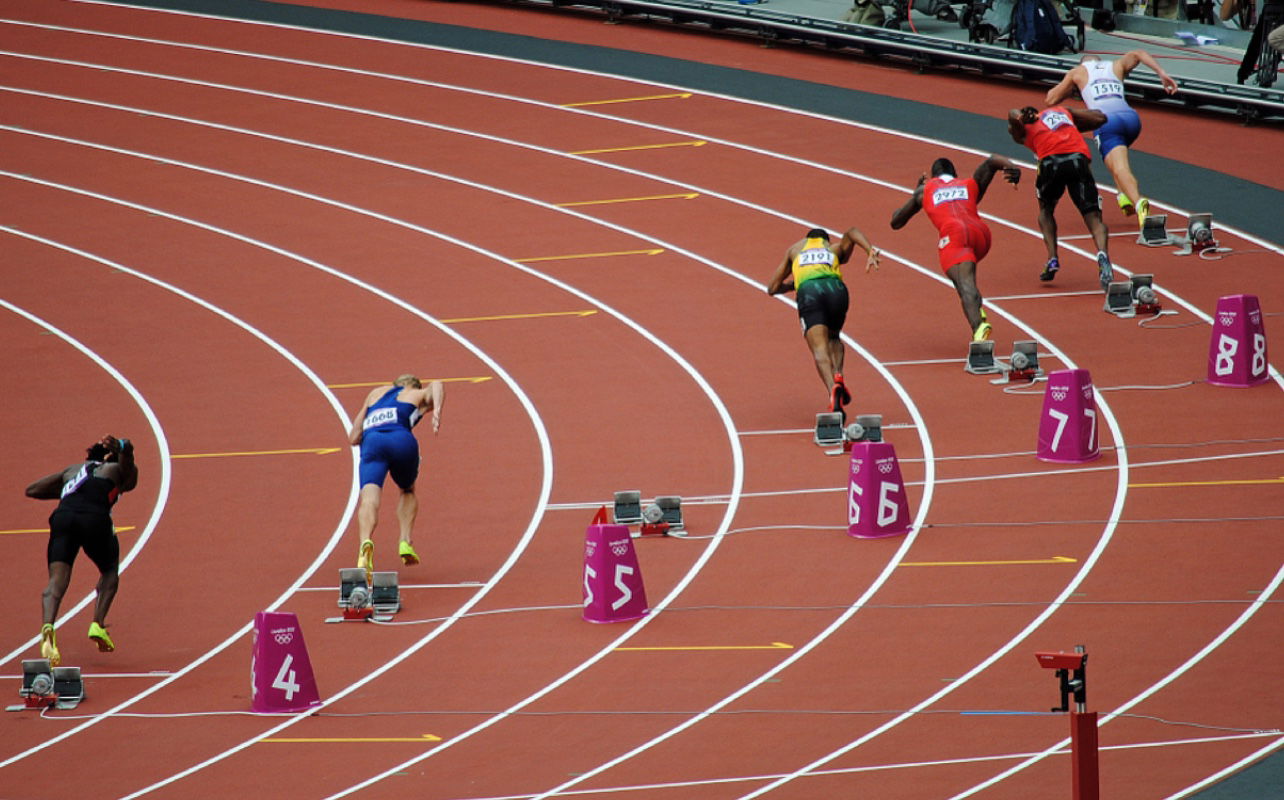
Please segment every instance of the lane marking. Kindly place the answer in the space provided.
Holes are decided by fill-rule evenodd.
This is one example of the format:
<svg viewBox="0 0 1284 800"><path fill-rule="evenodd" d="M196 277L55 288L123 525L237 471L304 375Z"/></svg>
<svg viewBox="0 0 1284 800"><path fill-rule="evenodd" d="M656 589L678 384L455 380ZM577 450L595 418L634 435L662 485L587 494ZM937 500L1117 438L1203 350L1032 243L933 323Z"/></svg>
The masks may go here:
<svg viewBox="0 0 1284 800"><path fill-rule="evenodd" d="M687 141L642 145L623 146L608 148L589 149L574 151L568 151L568 155L578 155L576 156L618 152L659 149L681 147L699 147L708 143L704 140L691 140Z"/></svg>
<svg viewBox="0 0 1284 800"><path fill-rule="evenodd" d="M559 255L539 257L521 258L511 259L517 263L522 264L551 261L584 259L613 257L635 255L642 255L655 256L665 252L663 248L650 248L645 249Z"/></svg>
<svg viewBox="0 0 1284 800"><path fill-rule="evenodd" d="M666 194L599 200L569 202L554 204L560 208L583 206L615 204L657 200L680 199L688 200L695 199L701 196L696 192Z"/></svg>
<svg viewBox="0 0 1284 800"><path fill-rule="evenodd" d="M1055 556L1049 559L1008 560L974 561L915 562L902 562L900 566L984 566L1017 565L1070 564L1077 563L1078 559L1067 557Z"/></svg>
<svg viewBox="0 0 1284 800"><path fill-rule="evenodd" d="M431 734L423 734L418 737L333 737L299 738L271 737L257 740L261 743L357 743L438 742L443 741L441 737Z"/></svg>
<svg viewBox="0 0 1284 800"><path fill-rule="evenodd" d="M1062 297L1089 296L1097 296L1102 293L1097 290L1083 290L1081 291L1069 291L1047 292L1025 294L1005 295L987 296L986 300L993 301L1006 300L1039 299Z"/></svg>
<svg viewBox="0 0 1284 800"><path fill-rule="evenodd" d="M422 379L428 381L439 381L443 383L448 383L465 382L475 384L492 380L492 376L473 376L469 377L437 378L428 378ZM386 385L390 385L390 381L372 381L370 382L342 383L336 384L327 384L327 388L333 389L356 388L366 388Z"/></svg>
<svg viewBox="0 0 1284 800"><path fill-rule="evenodd" d="M624 98L577 102L561 104L562 108L576 108L592 106L660 100L679 99L690 99L694 94L690 92L682 92L680 93L673 93Z"/></svg>
<svg viewBox="0 0 1284 800"><path fill-rule="evenodd" d="M656 651L675 652L698 651L733 651L756 650L790 650L795 649L793 645L781 642L774 642L768 645L738 645L716 646L641 646L619 647L615 648L616 652L629 651Z"/></svg>
<svg viewBox="0 0 1284 800"><path fill-rule="evenodd" d="M439 320L445 324L522 319L571 316L580 317L592 316L599 313L594 309L575 311L539 312L461 318L445 319Z"/></svg>
<svg viewBox="0 0 1284 800"><path fill-rule="evenodd" d="M1129 488L1160 488L1206 486L1255 485L1271 485L1284 483L1284 476L1274 478L1262 479L1226 480L1147 483L1135 483L1129 484Z"/></svg>
<svg viewBox="0 0 1284 800"><path fill-rule="evenodd" d="M49 533L49 527L42 528L14 529L0 530L0 535L21 534L36 534ZM117 526L113 528L116 533L135 530L137 526Z"/></svg>
<svg viewBox="0 0 1284 800"><path fill-rule="evenodd" d="M340 452L341 448L304 448L257 451L240 451L208 453L171 454L170 459L187 459L233 457L303 454L326 455Z"/></svg>
<svg viewBox="0 0 1284 800"><path fill-rule="evenodd" d="M462 582L458 583L422 584L399 584L398 588L402 590L413 589L454 588L478 588L484 585L482 582ZM338 592L338 586L323 586L315 587L300 587L295 591L304 592Z"/></svg>

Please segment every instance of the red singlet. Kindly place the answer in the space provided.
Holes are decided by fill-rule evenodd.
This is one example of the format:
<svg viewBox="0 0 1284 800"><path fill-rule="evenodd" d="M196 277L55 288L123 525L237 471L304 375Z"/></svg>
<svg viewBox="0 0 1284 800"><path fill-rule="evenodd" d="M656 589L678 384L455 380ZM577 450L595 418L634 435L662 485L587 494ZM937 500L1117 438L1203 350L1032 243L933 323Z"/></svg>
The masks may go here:
<svg viewBox="0 0 1284 800"><path fill-rule="evenodd" d="M966 179L933 177L924 184L922 203L925 212L940 234L938 253L941 268L945 270L964 261L976 263L985 257L991 245L991 235L988 226L980 219L977 207L978 184L971 177Z"/></svg>
<svg viewBox="0 0 1284 800"><path fill-rule="evenodd" d="M1080 153L1090 158L1090 150L1082 133L1077 129L1070 113L1064 107L1054 106L1043 110L1035 122L1024 126L1025 134L1025 143L1034 153L1040 159L1053 155Z"/></svg>

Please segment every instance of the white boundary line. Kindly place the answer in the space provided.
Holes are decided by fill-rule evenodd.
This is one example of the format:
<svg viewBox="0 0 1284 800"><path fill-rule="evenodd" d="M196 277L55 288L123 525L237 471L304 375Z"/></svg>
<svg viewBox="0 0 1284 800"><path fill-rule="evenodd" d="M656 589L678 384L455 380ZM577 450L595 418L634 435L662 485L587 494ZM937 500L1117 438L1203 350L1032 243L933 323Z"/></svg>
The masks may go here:
<svg viewBox="0 0 1284 800"><path fill-rule="evenodd" d="M161 519L169 498L172 474L168 441L161 424L147 401L132 383L109 362L69 334L36 315L0 298L0 306L55 335L94 362L126 391L145 417L155 437L160 457L159 480L156 500L149 518L139 537L119 566L121 574L137 558ZM60 609L59 619L55 621L55 627L81 611L96 598L96 591L92 591L68 609ZM40 642L38 634L0 658L0 665L5 664ZM11 231L1 225L0 231Z"/></svg>
<svg viewBox="0 0 1284 800"><path fill-rule="evenodd" d="M1276 371L1276 377L1278 383L1279 381L1278 373ZM737 102L745 102L743 101L737 100ZM303 29L306 30L310 30L308 29ZM1273 369L1272 372L1275 372ZM436 49L440 49L442 48L438 48ZM705 93L703 94L707 94L709 93ZM798 112L793 112L796 113ZM313 32L315 32L314 30ZM382 41L381 39L380 41Z"/></svg>

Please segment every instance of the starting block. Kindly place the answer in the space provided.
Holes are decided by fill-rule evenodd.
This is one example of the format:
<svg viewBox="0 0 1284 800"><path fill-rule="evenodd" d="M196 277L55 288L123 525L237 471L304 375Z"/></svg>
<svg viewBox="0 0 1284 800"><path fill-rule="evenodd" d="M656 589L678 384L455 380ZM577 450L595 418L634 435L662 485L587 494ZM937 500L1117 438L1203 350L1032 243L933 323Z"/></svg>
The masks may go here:
<svg viewBox="0 0 1284 800"><path fill-rule="evenodd" d="M632 525L643 522L643 511L641 503L641 492L637 490L615 491L614 498L614 519L616 524Z"/></svg>
<svg viewBox="0 0 1284 800"><path fill-rule="evenodd" d="M1180 242L1169 234L1166 227L1167 215L1147 215L1143 222L1137 241L1138 244L1154 247L1180 244Z"/></svg>
<svg viewBox="0 0 1284 800"><path fill-rule="evenodd" d="M814 433L814 444L823 447L830 447L842 444L844 440L843 423L843 414L839 412L821 412L816 415L816 421Z"/></svg>
<svg viewBox="0 0 1284 800"><path fill-rule="evenodd" d="M375 613L383 615L389 615L397 613L401 608L398 580L398 573L394 571L378 572L372 572L372 578L370 590L370 603Z"/></svg>
<svg viewBox="0 0 1284 800"><path fill-rule="evenodd" d="M1153 315L1161 313L1161 306L1153 287L1153 274L1133 274L1131 278L1132 294L1135 313L1139 315L1146 314Z"/></svg>
<svg viewBox="0 0 1284 800"><path fill-rule="evenodd" d="M660 524L668 526L664 532L670 535L675 535L679 532L686 531L681 506L682 497L678 496L660 496L655 498L654 504L661 512Z"/></svg>
<svg viewBox="0 0 1284 800"><path fill-rule="evenodd" d="M1136 315L1133 307L1133 291L1131 282L1116 281L1109 284L1107 288L1103 310L1121 317L1131 317Z"/></svg>
<svg viewBox="0 0 1284 800"><path fill-rule="evenodd" d="M23 675L19 694L23 699L23 703L6 707L7 711L50 708L63 709L73 709L84 699L84 688L80 667L67 666L53 667L48 659L31 659L22 661Z"/></svg>
<svg viewBox="0 0 1284 800"><path fill-rule="evenodd" d="M1187 234L1189 247L1192 252L1198 252L1218 245L1217 241L1213 238L1212 215L1208 213L1192 214L1188 222Z"/></svg>
<svg viewBox="0 0 1284 800"><path fill-rule="evenodd" d="M639 533L633 535L637 537L651 535L667 535L670 525L664 521L664 512L658 504L653 502L643 509Z"/></svg>
<svg viewBox="0 0 1284 800"><path fill-rule="evenodd" d="M355 587L359 586L365 589L367 585L366 573L364 568L341 568L338 606L346 609L350 604L350 594Z"/></svg>
<svg viewBox="0 0 1284 800"><path fill-rule="evenodd" d="M1037 343L1031 339L1013 342L1013 351L1009 360L1009 366L1003 378L991 380L992 383L1010 382L1016 380L1023 380L1032 382L1043 376L1044 372L1039 365L1037 349Z"/></svg>
<svg viewBox="0 0 1284 800"><path fill-rule="evenodd" d="M1002 371L994 359L994 349L995 343L991 341L971 341L969 347L969 351L965 371L971 374L993 374Z"/></svg>
<svg viewBox="0 0 1284 800"><path fill-rule="evenodd" d="M876 443L883 441L882 430L882 415L878 414L857 415L854 422L841 429L842 437L841 445L825 451L825 455L840 455L851 452L855 443L862 442Z"/></svg>

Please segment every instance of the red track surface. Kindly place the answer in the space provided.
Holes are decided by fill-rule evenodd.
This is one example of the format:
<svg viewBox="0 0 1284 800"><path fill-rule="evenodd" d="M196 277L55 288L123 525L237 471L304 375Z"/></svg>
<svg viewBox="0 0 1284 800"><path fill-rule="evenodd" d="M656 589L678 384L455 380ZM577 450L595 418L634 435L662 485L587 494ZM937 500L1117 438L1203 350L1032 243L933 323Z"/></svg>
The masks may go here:
<svg viewBox="0 0 1284 800"><path fill-rule="evenodd" d="M16 492L107 429L136 439L144 480L117 508L129 561L111 621L119 652L99 655L82 637L93 570L82 558L64 607L63 658L88 674L81 721L6 714L0 797L328 797L360 786L363 797L535 797L562 786L588 797L741 798L817 761L816 771L773 788L768 797L946 798L963 794L1065 738L1065 717L965 712L1041 710L1056 701L1055 680L1033 663L1033 650L1089 646L1091 708L1127 713L1102 725L1102 783L1111 798L1169 797L1281 740L1279 640L1280 382L1240 391L1203 384L1211 312L1219 295L1255 292L1269 314L1284 301L1279 255L1220 229L1231 256L1212 264L1113 240L1119 268L1154 273L1174 327L1141 327L1100 312L1096 281L1089 254L1069 252L1055 286L1037 284L1031 188L996 187L986 201L997 244L980 272L1001 353L1013 339L1040 338L1048 368L1087 367L1101 392L1103 458L1084 469L1047 465L1032 457L1042 393L1011 394L959 368L965 329L953 291L940 282L927 222L890 234L884 222L939 147L842 123L706 96L562 109L563 104L669 94L665 87L390 43L113 7L6 1L2 145L6 434L4 530L40 529L49 510ZM855 303L846 331L885 371L849 352L857 411L882 413L924 527L908 538L858 542L841 534L845 460L823 456L803 432L822 397L787 306L766 297L760 285L803 224L857 224L890 254L877 275L849 274ZM483 584L405 590L405 626L333 625L335 569L353 563L352 472L344 422L365 389L331 387L386 379L409 368L452 381L441 435L425 432L418 567L401 570L402 584ZM726 41L469 6L381 2L387 13L706 59L932 98L959 83L845 62L841 78L817 70L824 57ZM594 505L622 488L683 495L691 532L719 537L638 541L653 615L633 625L588 626L578 613L582 532ZM326 705L323 716L169 715L248 710L249 620L269 606L299 614ZM8 673L32 655L44 536L3 535L15 609L0 625ZM1053 754L977 793L990 799L1068 795L1068 757ZM1234 123L1157 114L1155 124L1247 142L1223 167L1246 176L1258 143ZM1009 107L1018 90L968 83L969 107ZM401 738L403 742L265 743L262 738ZM390 566L391 509L378 532L378 565ZM693 142L703 146L650 147L570 158L568 152ZM565 204L678 194L695 197L570 206ZM77 340L120 373L120 381L67 340ZM1062 209L1064 235L1081 232Z"/></svg>

